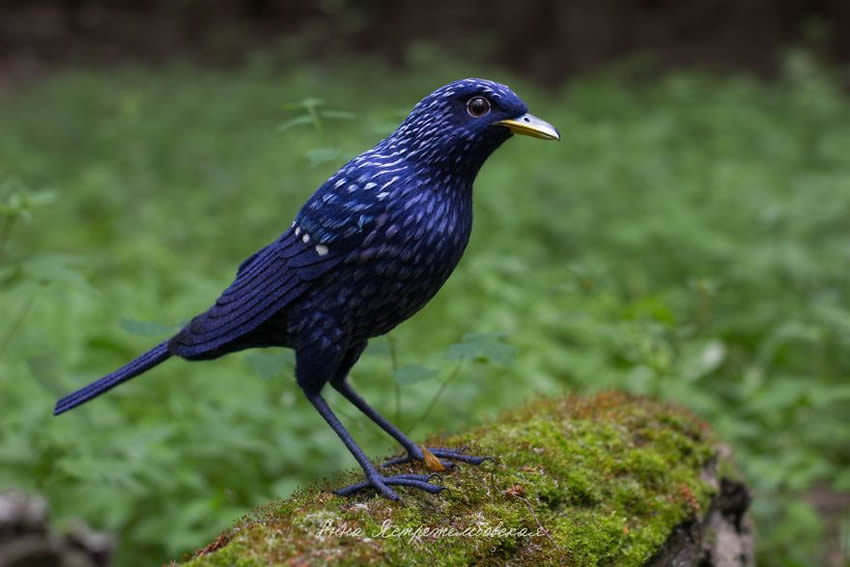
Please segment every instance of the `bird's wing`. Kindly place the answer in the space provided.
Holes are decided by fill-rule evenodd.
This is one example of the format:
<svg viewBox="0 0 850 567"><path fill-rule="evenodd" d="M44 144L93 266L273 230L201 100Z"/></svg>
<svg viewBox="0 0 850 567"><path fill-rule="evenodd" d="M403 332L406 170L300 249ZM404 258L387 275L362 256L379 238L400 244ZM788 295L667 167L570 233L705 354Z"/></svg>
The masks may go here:
<svg viewBox="0 0 850 567"><path fill-rule="evenodd" d="M169 349L176 354L187 357L198 356L218 348L250 332L309 289L312 282L334 268L344 259L344 255L339 253L318 254L315 245L304 243L291 228L278 239L250 257L239 266L236 278L210 309L196 317L169 342Z"/></svg>

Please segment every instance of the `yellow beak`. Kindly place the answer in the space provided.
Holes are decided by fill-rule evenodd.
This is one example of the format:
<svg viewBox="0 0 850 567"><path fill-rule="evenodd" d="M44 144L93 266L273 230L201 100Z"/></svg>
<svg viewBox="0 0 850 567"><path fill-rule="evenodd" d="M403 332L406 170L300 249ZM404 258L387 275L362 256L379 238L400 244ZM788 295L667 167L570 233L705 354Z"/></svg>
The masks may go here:
<svg viewBox="0 0 850 567"><path fill-rule="evenodd" d="M546 140L560 140L560 135L558 131L555 127L541 119L529 113L527 113L514 119L507 119L496 122L492 125L503 126L509 128L513 133L525 135Z"/></svg>

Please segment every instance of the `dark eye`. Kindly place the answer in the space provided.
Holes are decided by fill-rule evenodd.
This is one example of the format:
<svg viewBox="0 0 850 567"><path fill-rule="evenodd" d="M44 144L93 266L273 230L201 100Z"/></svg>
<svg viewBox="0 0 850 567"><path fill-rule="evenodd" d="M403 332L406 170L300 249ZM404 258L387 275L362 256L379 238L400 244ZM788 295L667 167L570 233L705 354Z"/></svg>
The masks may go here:
<svg viewBox="0 0 850 567"><path fill-rule="evenodd" d="M485 98L481 96L476 96L467 101L467 110L470 115L475 118L483 116L490 112L491 108L490 102Z"/></svg>

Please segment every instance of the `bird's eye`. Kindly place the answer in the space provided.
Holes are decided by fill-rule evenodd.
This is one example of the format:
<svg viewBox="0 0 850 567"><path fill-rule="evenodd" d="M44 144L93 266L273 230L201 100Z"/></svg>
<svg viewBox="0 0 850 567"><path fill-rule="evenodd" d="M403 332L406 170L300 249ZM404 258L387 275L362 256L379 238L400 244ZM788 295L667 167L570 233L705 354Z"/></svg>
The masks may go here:
<svg viewBox="0 0 850 567"><path fill-rule="evenodd" d="M491 111L491 103L485 98L481 96L476 96L467 101L467 112L473 117L477 118L485 115Z"/></svg>

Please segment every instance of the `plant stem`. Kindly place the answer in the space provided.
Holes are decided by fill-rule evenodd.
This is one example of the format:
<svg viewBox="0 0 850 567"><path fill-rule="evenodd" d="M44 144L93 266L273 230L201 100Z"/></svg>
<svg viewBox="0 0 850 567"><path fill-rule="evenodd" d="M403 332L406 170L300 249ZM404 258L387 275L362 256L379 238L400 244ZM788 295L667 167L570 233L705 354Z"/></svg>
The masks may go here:
<svg viewBox="0 0 850 567"><path fill-rule="evenodd" d="M389 347L391 366L393 377L398 369L397 349L395 341L392 336L387 336ZM399 423L400 417L401 393L401 387L395 379L393 380L394 388L394 396L395 400L394 411L394 423Z"/></svg>
<svg viewBox="0 0 850 567"><path fill-rule="evenodd" d="M318 112L316 103L309 103L311 104L306 104L306 108L316 129L321 135L323 132L323 126Z"/></svg>
<svg viewBox="0 0 850 567"><path fill-rule="evenodd" d="M14 216L9 216L4 219L4 221L1 228L0 226L0 256L4 253L15 218Z"/></svg>
<svg viewBox="0 0 850 567"><path fill-rule="evenodd" d="M0 355L6 349L32 306L35 294L33 293L28 297L26 301L20 309L0 342Z"/></svg>
<svg viewBox="0 0 850 567"><path fill-rule="evenodd" d="M463 364L463 360L460 360L450 375L443 381L426 409L423 413L405 432L409 434L420 424L425 420L433 409L447 387L448 385L458 377L461 368Z"/></svg>

